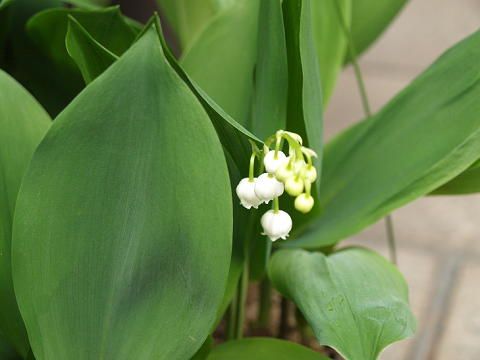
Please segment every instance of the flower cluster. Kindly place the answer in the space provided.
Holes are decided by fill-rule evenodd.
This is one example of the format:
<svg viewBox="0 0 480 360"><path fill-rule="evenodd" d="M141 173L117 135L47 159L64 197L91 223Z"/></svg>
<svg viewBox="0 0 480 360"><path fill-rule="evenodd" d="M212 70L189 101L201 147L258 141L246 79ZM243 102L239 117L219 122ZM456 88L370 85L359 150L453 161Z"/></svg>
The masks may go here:
<svg viewBox="0 0 480 360"><path fill-rule="evenodd" d="M286 131L280 130L266 140L263 151L258 150L255 145L250 161L249 177L241 180L236 188L236 192L243 206L248 209L256 208L263 203L267 204L273 200L273 207L262 216L261 223L263 230L263 234L268 236L273 241L287 238L292 228L292 219L288 213L279 209L279 197L285 192L296 198L294 204L296 209L303 213L307 213L313 208L314 200L311 194L311 187L317 176L316 170L312 163L312 158L317 156L314 151L304 146L300 135ZM261 172L266 171L257 177L254 177L256 157L261 160ZM286 141L288 145L288 157L282 150ZM274 148L270 149L273 144Z"/></svg>

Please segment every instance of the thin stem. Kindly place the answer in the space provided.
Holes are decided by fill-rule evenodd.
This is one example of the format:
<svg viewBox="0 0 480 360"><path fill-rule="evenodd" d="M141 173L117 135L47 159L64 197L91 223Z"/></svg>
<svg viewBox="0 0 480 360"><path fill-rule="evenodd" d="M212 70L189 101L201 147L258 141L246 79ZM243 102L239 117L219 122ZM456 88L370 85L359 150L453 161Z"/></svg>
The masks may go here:
<svg viewBox="0 0 480 360"><path fill-rule="evenodd" d="M240 296L239 297L239 302L238 306L237 315L236 328L235 339L240 339L243 337L243 333L245 320L245 312L249 280L249 258L247 255L244 264L244 268L241 279L239 291Z"/></svg>
<svg viewBox="0 0 480 360"><path fill-rule="evenodd" d="M250 158L249 169L249 181L252 182L253 182L254 178L254 174L255 166L254 168L255 161L255 157L257 156L253 152Z"/></svg>
<svg viewBox="0 0 480 360"><path fill-rule="evenodd" d="M274 213L278 213L279 211L279 198L277 197L276 196L273 200L273 207Z"/></svg>
<svg viewBox="0 0 480 360"><path fill-rule="evenodd" d="M369 119L372 115L372 113L367 91L360 66L358 62L357 55L352 34L346 22L341 10L340 6L337 1L334 1L339 19L343 30L348 40L348 49L356 80L360 95L365 116ZM397 255L395 235L394 231L393 220L389 213L385 218L385 225L390 258L393 264L397 264Z"/></svg>
<svg viewBox="0 0 480 360"><path fill-rule="evenodd" d="M227 341L230 340L234 339L235 335L236 328L237 306L238 306L237 299L237 294L235 293L234 295L231 303L229 309L227 321L227 330L226 335Z"/></svg>

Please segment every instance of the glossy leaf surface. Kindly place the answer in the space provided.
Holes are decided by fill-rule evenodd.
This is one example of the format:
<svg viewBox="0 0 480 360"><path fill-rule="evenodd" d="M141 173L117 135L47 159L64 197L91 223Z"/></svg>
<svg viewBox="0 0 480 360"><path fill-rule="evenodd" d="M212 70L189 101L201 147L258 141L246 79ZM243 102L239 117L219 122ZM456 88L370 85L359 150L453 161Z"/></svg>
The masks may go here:
<svg viewBox="0 0 480 360"><path fill-rule="evenodd" d="M13 287L11 265L11 254L12 226L17 196L20 187L21 181L35 149L46 132L50 125L51 121L48 115L32 96L19 84L8 75L0 70L0 328L6 340L13 344L19 353L25 356L29 348L27 336L18 308Z"/></svg>
<svg viewBox="0 0 480 360"><path fill-rule="evenodd" d="M302 312L313 329L316 336L321 344L333 347L347 360L375 360L379 354L387 345L412 335L415 329L415 321L409 308L407 285L396 267L380 256L369 250L361 248L346 248L327 257L321 253L312 253L302 250L281 250L274 255L269 266L269 273L273 284L284 295L292 299Z"/></svg>
<svg viewBox="0 0 480 360"><path fill-rule="evenodd" d="M156 30L151 26L136 43L113 65L85 89L56 120L35 154L22 186L15 218L13 264L16 292L36 359L156 359L189 358L200 348L214 322L217 309L223 297L230 259L232 230L232 204L227 169L221 146L206 113L194 95L166 60Z"/></svg>
<svg viewBox="0 0 480 360"><path fill-rule="evenodd" d="M303 346L283 340L271 338L248 338L240 340L227 342L214 348L207 360L242 360L246 359L265 360L327 360L328 358Z"/></svg>
<svg viewBox="0 0 480 360"><path fill-rule="evenodd" d="M461 173L477 160L480 151L480 103L476 100L480 95L480 64L475 60L480 54L480 31L469 37L448 51L372 118L349 129L342 134L327 147L322 185L322 215L309 226L299 230L300 235L297 240L285 245L313 248L334 244L343 238L356 232L384 216L394 209L432 191Z"/></svg>

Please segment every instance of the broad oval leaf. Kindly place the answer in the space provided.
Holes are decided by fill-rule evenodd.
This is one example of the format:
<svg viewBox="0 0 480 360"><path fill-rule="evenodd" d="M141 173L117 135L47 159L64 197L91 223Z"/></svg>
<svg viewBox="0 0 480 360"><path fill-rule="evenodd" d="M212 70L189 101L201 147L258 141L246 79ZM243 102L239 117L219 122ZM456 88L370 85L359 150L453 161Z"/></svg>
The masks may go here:
<svg viewBox="0 0 480 360"><path fill-rule="evenodd" d="M360 53L364 51L378 38L407 2L409 0L384 0L380 1L374 0L352 0L352 10L351 31L356 52Z"/></svg>
<svg viewBox="0 0 480 360"><path fill-rule="evenodd" d="M292 299L302 312L313 329L316 336L321 344L333 347L347 360L375 360L379 354L387 345L413 335L416 325L408 303L408 288L403 278L394 265L372 251L361 248L346 248L327 257L321 253L312 253L302 250L281 250L273 256L269 265L269 274L273 284L284 295Z"/></svg>
<svg viewBox="0 0 480 360"><path fill-rule="evenodd" d="M83 91L56 120L35 154L20 191L14 227L13 268L15 289L36 360L65 359L188 359L202 345L213 323L224 292L231 252L232 222L231 191L222 147L202 106L166 60L156 30L152 27L114 64Z"/></svg>
<svg viewBox="0 0 480 360"><path fill-rule="evenodd" d="M21 181L35 149L50 126L51 121L47 113L25 89L7 74L0 70L0 330L21 355L25 356L29 348L26 331L16 301L13 287L11 265L11 254L12 226L17 196Z"/></svg>
<svg viewBox="0 0 480 360"><path fill-rule="evenodd" d="M387 214L394 209L432 191L461 173L477 160L480 152L480 104L477 100L480 95L480 64L475 60L480 54L480 32L477 32L448 51L373 117L348 129L328 146L325 156L322 184L322 199L323 212L319 218L296 234L297 239L284 245L314 248L330 245L364 228Z"/></svg>
<svg viewBox="0 0 480 360"><path fill-rule="evenodd" d="M264 360L328 360L328 358L308 348L302 346L298 344L282 340L271 338L247 338L242 340L230 341L222 344L214 348L206 360L243 360L247 359Z"/></svg>

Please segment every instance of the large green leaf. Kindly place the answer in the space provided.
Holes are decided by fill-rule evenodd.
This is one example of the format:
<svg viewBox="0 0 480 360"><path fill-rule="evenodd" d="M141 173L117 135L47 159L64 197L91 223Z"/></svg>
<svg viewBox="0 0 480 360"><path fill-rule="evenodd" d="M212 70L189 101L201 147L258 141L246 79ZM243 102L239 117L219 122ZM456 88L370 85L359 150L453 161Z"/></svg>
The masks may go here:
<svg viewBox="0 0 480 360"><path fill-rule="evenodd" d="M321 82L313 33L311 0L286 0L283 2L285 22L287 46L289 82L287 117L287 128L291 131L298 133L306 140L306 145L315 150L319 157L315 163L318 175L317 186L317 191L319 190L322 166L323 128L323 116Z"/></svg>
<svg viewBox="0 0 480 360"><path fill-rule="evenodd" d="M480 192L480 161L476 161L474 164L465 171L453 179L432 192L433 195L458 195L475 193Z"/></svg>
<svg viewBox="0 0 480 360"><path fill-rule="evenodd" d="M270 338L248 338L240 340L227 342L219 346L214 348L207 360L243 360L247 359L264 360L328 360L328 358L303 346L290 342L282 340Z"/></svg>
<svg viewBox="0 0 480 360"><path fill-rule="evenodd" d="M13 287L11 265L11 251L12 225L17 196L21 181L35 149L47 130L51 122L49 116L25 89L4 72L0 70L0 329L7 340L11 342L20 354L25 356L29 348L27 336L18 308Z"/></svg>
<svg viewBox="0 0 480 360"><path fill-rule="evenodd" d="M6 341L4 336L0 332L0 359L5 360L20 360L24 358L18 354L8 341Z"/></svg>
<svg viewBox="0 0 480 360"><path fill-rule="evenodd" d="M314 248L333 244L343 238L360 230L384 216L394 209L432 191L464 171L477 159L480 152L480 104L477 100L480 95L480 64L475 60L480 54L480 32L477 32L448 51L371 119L349 129L330 145L325 155L322 195L323 212L321 217L308 226L297 240L285 245Z"/></svg>
<svg viewBox="0 0 480 360"><path fill-rule="evenodd" d="M352 0L316 0L311 2L312 12L313 30L319 65L322 84L323 98L324 104L327 104L333 92L337 78L343 66L345 57L347 52L347 41L338 12L337 5L347 24L350 25Z"/></svg>
<svg viewBox="0 0 480 360"><path fill-rule="evenodd" d="M360 248L348 248L327 257L321 253L312 253L302 250L283 250L276 253L271 260L269 267L270 277L275 287L283 294L292 299L302 312L313 329L317 338L321 344L333 347L348 360L375 360L379 354L387 345L412 335L415 329L415 321L409 309L407 285L396 267L380 256L369 250Z"/></svg>
<svg viewBox="0 0 480 360"><path fill-rule="evenodd" d="M164 13L169 23L173 28L179 39L182 49L187 49L204 28L212 19L216 15L233 4L236 0L204 0L200 1L196 0L157 0L157 2Z"/></svg>
<svg viewBox="0 0 480 360"><path fill-rule="evenodd" d="M65 43L68 52L77 65L81 72L84 79L87 84L92 81L102 73L114 62L119 58L103 46L91 36L88 32L74 17L70 17Z"/></svg>
<svg viewBox="0 0 480 360"><path fill-rule="evenodd" d="M216 16L200 34L182 57L181 63L185 70L200 87L231 116L244 126L248 125L251 114L252 95L254 76L254 71L257 55L257 35L259 6L260 0L239 0Z"/></svg>
<svg viewBox="0 0 480 360"><path fill-rule="evenodd" d="M351 29L355 50L359 53L363 52L370 45L376 40L409 0L384 0L380 1L374 0L352 0L352 16Z"/></svg>
<svg viewBox="0 0 480 360"><path fill-rule="evenodd" d="M83 91L59 116L36 152L20 190L14 226L13 269L16 294L36 359L188 359L202 345L213 323L224 292L230 258L232 230L232 214L231 193L224 155L219 141L205 111L187 86L166 60L156 30L152 26L122 57Z"/></svg>

